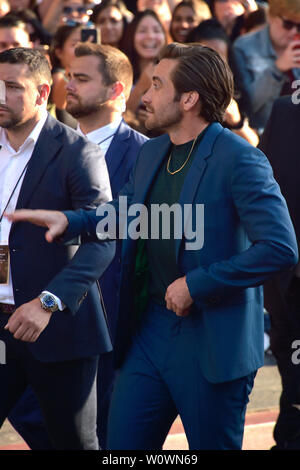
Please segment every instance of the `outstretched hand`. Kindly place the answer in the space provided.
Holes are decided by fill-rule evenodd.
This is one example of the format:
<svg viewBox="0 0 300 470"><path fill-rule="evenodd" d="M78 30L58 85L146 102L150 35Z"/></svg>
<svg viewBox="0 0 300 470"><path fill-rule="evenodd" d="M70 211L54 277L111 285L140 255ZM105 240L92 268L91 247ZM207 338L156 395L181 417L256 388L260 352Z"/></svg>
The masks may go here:
<svg viewBox="0 0 300 470"><path fill-rule="evenodd" d="M38 210L21 209L9 214L7 213L4 214L6 218L12 222L29 222L36 225L49 228L45 235L46 240L50 243L56 239L62 236L67 228L68 224L67 217L63 213L58 211Z"/></svg>

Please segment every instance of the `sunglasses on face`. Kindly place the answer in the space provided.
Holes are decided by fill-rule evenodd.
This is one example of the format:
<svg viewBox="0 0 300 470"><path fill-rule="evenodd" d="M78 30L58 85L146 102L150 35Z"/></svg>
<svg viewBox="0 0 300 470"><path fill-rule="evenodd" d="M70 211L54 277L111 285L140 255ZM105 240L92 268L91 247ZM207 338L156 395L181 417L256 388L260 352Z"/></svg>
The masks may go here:
<svg viewBox="0 0 300 470"><path fill-rule="evenodd" d="M294 27L296 28L298 33L300 33L300 23L296 23L290 20L288 20L280 16L280 18L282 21L282 22L284 29L288 30L292 30Z"/></svg>
<svg viewBox="0 0 300 470"><path fill-rule="evenodd" d="M71 14L71 13L76 11L79 14L85 14L86 12L86 8L83 6L74 7L70 6L65 6L63 9L63 13L66 14Z"/></svg>
<svg viewBox="0 0 300 470"><path fill-rule="evenodd" d="M64 25L73 27L78 26L82 26L82 22L77 21L70 19L63 19L63 23Z"/></svg>

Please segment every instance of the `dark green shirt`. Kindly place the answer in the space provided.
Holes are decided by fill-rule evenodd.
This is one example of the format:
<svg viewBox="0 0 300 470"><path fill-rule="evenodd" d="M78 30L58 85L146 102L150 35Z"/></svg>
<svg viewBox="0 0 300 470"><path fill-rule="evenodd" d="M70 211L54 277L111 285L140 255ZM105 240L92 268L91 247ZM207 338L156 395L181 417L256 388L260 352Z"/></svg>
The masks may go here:
<svg viewBox="0 0 300 470"><path fill-rule="evenodd" d="M149 297L157 303L165 306L165 295L167 287L178 278L182 276L178 268L176 261L175 252L174 223L175 219L172 211L166 211L165 216L169 213L172 215L164 217L164 224L168 223L167 219L169 219L170 235L166 232L163 238L162 234L162 216L159 217L159 225L151 217L151 207L153 211L153 204L160 205L164 203L170 207L174 204L178 204L185 178L189 170L193 160L197 152L197 148L204 134L205 129L198 137L191 154L188 160L182 169L174 174L170 174L167 170L168 159L171 156L168 169L173 172L181 167L187 159L193 144L193 140L181 145L174 145L171 147L170 154L166 156L151 188L146 201L149 217L149 238L146 243L147 255L149 271L149 279L148 283ZM158 239L153 239L151 231L158 235ZM180 217L180 229L182 229L182 220Z"/></svg>

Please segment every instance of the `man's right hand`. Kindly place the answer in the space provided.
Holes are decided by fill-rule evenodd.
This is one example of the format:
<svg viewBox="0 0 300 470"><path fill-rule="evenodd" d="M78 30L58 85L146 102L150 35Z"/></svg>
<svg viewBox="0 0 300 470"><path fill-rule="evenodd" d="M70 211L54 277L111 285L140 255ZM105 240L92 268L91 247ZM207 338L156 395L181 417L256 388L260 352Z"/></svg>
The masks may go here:
<svg viewBox="0 0 300 470"><path fill-rule="evenodd" d="M277 68L283 72L285 72L293 68L299 68L300 66L300 40L293 40L286 48L278 57L276 64Z"/></svg>
<svg viewBox="0 0 300 470"><path fill-rule="evenodd" d="M45 235L46 240L50 243L56 239L61 237L67 229L68 225L68 218L61 212L55 211L41 210L37 210L21 209L9 214L5 212L5 217L12 222L29 222L36 225L49 228Z"/></svg>

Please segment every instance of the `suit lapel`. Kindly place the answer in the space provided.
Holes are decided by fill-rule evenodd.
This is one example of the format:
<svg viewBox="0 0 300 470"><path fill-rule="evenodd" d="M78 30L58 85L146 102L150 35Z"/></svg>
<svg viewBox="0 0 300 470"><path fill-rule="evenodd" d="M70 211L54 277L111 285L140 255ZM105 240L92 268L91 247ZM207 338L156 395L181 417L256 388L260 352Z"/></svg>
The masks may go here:
<svg viewBox="0 0 300 470"><path fill-rule="evenodd" d="M185 179L180 196L179 202L182 208L182 213L184 213L184 204L193 204L197 191L202 179L208 164L207 160L212 155L213 147L216 138L224 128L218 123L214 123L210 125L198 147L197 152ZM176 260L178 261L179 250L182 239L176 239L175 244Z"/></svg>
<svg viewBox="0 0 300 470"><path fill-rule="evenodd" d="M107 151L106 156L106 161L109 174L111 180L112 180L116 172L120 166L122 162L127 151L129 145L128 140L130 135L130 131L127 125L122 120L119 126L115 135Z"/></svg>
<svg viewBox="0 0 300 470"><path fill-rule="evenodd" d="M192 204L194 200L200 183L207 167L207 159L211 156L215 140L223 129L221 125L217 123L213 123L208 128L198 148L197 153L193 161L186 178L181 192L179 202L183 208L183 204ZM140 180L140 175L144 176L134 194L131 204L138 203L144 203L146 199L151 186L155 178L164 158L169 152L171 143L168 135L163 135L154 142L152 140L151 152L148 156L144 155L143 162L143 166L139 169L138 180ZM177 262L180 245L183 239L175 240L175 248ZM128 238L123 245L129 246L132 241Z"/></svg>
<svg viewBox="0 0 300 470"><path fill-rule="evenodd" d="M147 147L147 143L144 151L143 160L139 169L137 178L139 182L139 185L136 190L131 201L131 205L138 203L145 203L149 191L163 160L169 151L171 144L168 135L164 135L153 141L151 146ZM129 237L123 242L123 252L132 253L136 242ZM150 147L152 152L147 155L146 151ZM130 217L128 217L128 222L130 221Z"/></svg>
<svg viewBox="0 0 300 470"><path fill-rule="evenodd" d="M21 188L16 207L16 209L25 208L27 207L34 192L38 184L46 170L49 163L55 156L62 145L62 143L56 139L57 136L61 131L55 119L54 119L49 115L37 141L32 155L29 162L28 166Z"/></svg>
<svg viewBox="0 0 300 470"><path fill-rule="evenodd" d="M143 168L142 165L139 171L139 175L143 175L143 178L136 191L132 202L135 203L135 202L144 203L147 197L148 192L166 155L168 154L171 144L168 134L162 136L155 141L156 142L152 141L151 152L148 156L144 156L143 161Z"/></svg>

